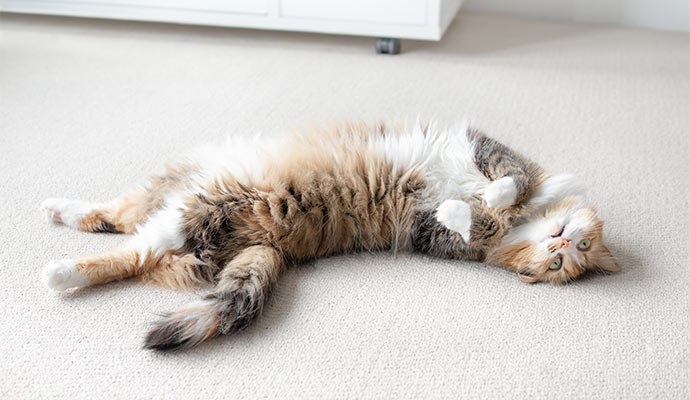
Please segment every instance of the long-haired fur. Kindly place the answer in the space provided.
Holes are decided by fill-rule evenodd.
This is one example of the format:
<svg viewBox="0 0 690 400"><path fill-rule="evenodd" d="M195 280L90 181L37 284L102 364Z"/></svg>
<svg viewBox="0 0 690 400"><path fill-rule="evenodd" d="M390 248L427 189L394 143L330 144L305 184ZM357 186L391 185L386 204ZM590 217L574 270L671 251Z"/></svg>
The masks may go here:
<svg viewBox="0 0 690 400"><path fill-rule="evenodd" d="M288 265L344 252L382 250L423 252L441 257L488 262L512 270L524 281L567 282L591 267L611 271L619 268L602 240L602 224L592 209L582 206L581 190L568 175L549 177L539 166L498 142L463 124L446 128L435 125L369 124L359 122L320 127L273 139L240 137L230 139L225 146L204 148L151 180L150 184L109 203L99 204L51 198L42 204L50 220L92 232L121 232L135 235L124 247L105 254L49 263L44 270L44 280L52 289L61 290L136 276L148 282L179 288L210 286L212 291L199 301L177 311L165 314L145 339L146 348L169 349L195 345L215 336L242 329L261 313L265 300L280 274Z"/></svg>

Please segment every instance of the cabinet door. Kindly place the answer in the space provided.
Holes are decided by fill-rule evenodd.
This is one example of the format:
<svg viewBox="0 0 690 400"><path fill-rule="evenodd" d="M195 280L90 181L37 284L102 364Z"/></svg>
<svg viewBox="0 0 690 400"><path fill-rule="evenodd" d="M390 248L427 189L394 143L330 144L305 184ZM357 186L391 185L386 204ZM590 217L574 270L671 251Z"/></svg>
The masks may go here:
<svg viewBox="0 0 690 400"><path fill-rule="evenodd" d="M172 9L194 11L205 11L224 12L244 14L268 14L268 0L69 0L68 3L75 3L99 5L153 8Z"/></svg>
<svg viewBox="0 0 690 400"><path fill-rule="evenodd" d="M427 20L427 0L303 0L280 0L280 11L282 17L363 22L374 22L394 24L425 25Z"/></svg>

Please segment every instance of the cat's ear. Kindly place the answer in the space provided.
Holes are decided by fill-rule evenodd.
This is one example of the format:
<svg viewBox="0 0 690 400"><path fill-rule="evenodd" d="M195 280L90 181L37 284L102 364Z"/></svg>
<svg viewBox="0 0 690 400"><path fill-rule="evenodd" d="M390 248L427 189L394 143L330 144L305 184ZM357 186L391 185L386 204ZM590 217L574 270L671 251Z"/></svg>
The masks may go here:
<svg viewBox="0 0 690 400"><path fill-rule="evenodd" d="M536 283L541 281L541 279L535 276L518 273L517 275L522 282L529 283Z"/></svg>
<svg viewBox="0 0 690 400"><path fill-rule="evenodd" d="M605 245L602 244L595 249L594 249L588 257L589 261L595 268L599 268L605 271L610 272L620 272L621 269L615 258L611 253Z"/></svg>

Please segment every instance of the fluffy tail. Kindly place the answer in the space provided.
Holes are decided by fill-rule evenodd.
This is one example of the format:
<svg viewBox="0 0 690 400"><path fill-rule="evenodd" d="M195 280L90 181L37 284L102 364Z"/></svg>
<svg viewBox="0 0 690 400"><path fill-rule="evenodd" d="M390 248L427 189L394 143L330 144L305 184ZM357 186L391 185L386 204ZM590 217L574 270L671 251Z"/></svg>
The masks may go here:
<svg viewBox="0 0 690 400"><path fill-rule="evenodd" d="M540 207L555 203L569 196L576 196L584 194L585 190L575 179L573 175L567 174L560 174L548 178L542 183L530 199L528 203L529 206Z"/></svg>
<svg viewBox="0 0 690 400"><path fill-rule="evenodd" d="M229 298L223 298L216 295L212 295L181 310L163 315L163 319L159 321L146 337L144 347L148 349L161 350L168 350L192 347L221 334L227 334L244 328L261 313L264 301L258 298L250 299L240 293L237 293Z"/></svg>
<svg viewBox="0 0 690 400"><path fill-rule="evenodd" d="M190 306L181 310L163 315L163 319L157 322L155 327L149 332L145 340L144 347L148 349L163 350L169 350L181 347L191 347L218 335L220 326L220 315L217 311L218 307L216 303L211 299L207 299L190 305Z"/></svg>
<svg viewBox="0 0 690 400"><path fill-rule="evenodd" d="M218 335L230 333L244 328L261 313L270 289L277 279L285 264L283 259L275 249L264 246L254 246L241 251L221 272L216 290L202 300L176 312L166 314L146 336L144 348L159 350L168 350L183 347L191 347Z"/></svg>

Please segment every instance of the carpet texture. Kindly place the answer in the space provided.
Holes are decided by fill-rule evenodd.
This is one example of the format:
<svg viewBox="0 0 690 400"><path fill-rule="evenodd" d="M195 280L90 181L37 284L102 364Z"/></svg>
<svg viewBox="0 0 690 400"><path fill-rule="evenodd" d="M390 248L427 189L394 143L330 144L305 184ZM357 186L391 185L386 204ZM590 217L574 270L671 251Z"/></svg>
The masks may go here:
<svg viewBox="0 0 690 400"><path fill-rule="evenodd" d="M376 56L372 39L5 14L0 17L0 301L2 305L0 337L0 398L479 398L688 398L690 390L689 155L689 40L686 34L460 15L441 43L403 41L403 55ZM65 294L52 293L39 282L40 270L47 261L103 251L124 242L123 236L83 233L45 223L37 207L47 196L106 201L145 181L147 175L199 143L222 140L228 133L271 132L317 122L355 118L376 119L406 116L452 122L467 116L479 127L539 162L550 172L573 172L587 184L589 198L605 221L605 237L624 270L611 276L593 276L564 287L522 284L513 273L479 264L441 260L415 255L360 254L335 257L290 269L282 278L262 317L245 332L216 340L190 351L164 354L141 350L142 337L158 312L175 310L198 296L125 281Z"/></svg>

